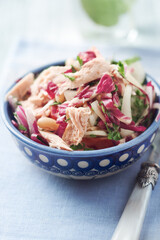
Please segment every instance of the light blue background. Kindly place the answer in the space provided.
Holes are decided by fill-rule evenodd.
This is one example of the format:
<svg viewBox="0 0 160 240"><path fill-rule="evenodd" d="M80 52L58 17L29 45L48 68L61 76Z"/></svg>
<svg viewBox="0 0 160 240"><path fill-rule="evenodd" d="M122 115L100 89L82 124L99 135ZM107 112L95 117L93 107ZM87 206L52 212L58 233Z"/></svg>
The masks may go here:
<svg viewBox="0 0 160 240"><path fill-rule="evenodd" d="M22 154L16 147L9 133L0 120L0 204L0 239L3 240L92 240L109 240L111 237L134 185L136 176L139 170L141 162L147 159L147 152L143 158L127 170L108 178L90 181L78 181L63 179L51 175L32 165ZM1 80L1 85L4 89L7 85L26 71L35 67L57 60L62 60L67 57L76 55L78 52L87 48L86 46L67 46L63 47L41 43L24 41L20 41L8 59ZM146 71L151 74L156 78L160 77L160 52L145 49L111 48L103 46L99 46L105 56L117 56L117 57L138 55L142 56L143 61ZM141 235L141 240L160 240L160 180L152 194Z"/></svg>

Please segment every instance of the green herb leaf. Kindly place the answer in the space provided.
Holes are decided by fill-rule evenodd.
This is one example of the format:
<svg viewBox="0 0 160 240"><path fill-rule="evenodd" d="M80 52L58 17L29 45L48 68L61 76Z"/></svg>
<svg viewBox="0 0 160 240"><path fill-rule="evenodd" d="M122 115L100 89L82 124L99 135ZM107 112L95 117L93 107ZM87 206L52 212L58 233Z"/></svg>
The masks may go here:
<svg viewBox="0 0 160 240"><path fill-rule="evenodd" d="M21 124L18 126L19 130L27 131L26 127L25 127Z"/></svg>
<svg viewBox="0 0 160 240"><path fill-rule="evenodd" d="M135 57L128 59L127 58L124 62L128 65L129 65L142 59L138 56L135 56Z"/></svg>
<svg viewBox="0 0 160 240"><path fill-rule="evenodd" d="M111 92L112 94L118 91L118 87L115 83L115 90L114 90Z"/></svg>
<svg viewBox="0 0 160 240"><path fill-rule="evenodd" d="M69 118L64 121L67 122L71 119Z"/></svg>
<svg viewBox="0 0 160 240"><path fill-rule="evenodd" d="M83 64L83 60L78 56L77 55L77 59L81 67Z"/></svg>
<svg viewBox="0 0 160 240"><path fill-rule="evenodd" d="M16 103L17 107L18 105L22 105L18 100Z"/></svg>
<svg viewBox="0 0 160 240"><path fill-rule="evenodd" d="M136 94L139 96L141 96L141 92L138 88L136 91Z"/></svg>
<svg viewBox="0 0 160 240"><path fill-rule="evenodd" d="M92 148L86 148L84 143L82 144L79 143L78 145L72 145L69 147L73 149L71 150L82 150L86 151L91 150L95 150Z"/></svg>
<svg viewBox="0 0 160 240"><path fill-rule="evenodd" d="M111 115L109 111L109 110L106 109L106 113L108 116L109 118Z"/></svg>
<svg viewBox="0 0 160 240"><path fill-rule="evenodd" d="M122 105L123 97L119 97L120 105L118 108L121 112Z"/></svg>
<svg viewBox="0 0 160 240"><path fill-rule="evenodd" d="M115 83L115 91L118 91L118 87Z"/></svg>
<svg viewBox="0 0 160 240"><path fill-rule="evenodd" d="M93 138L98 137L94 134L90 134L89 136Z"/></svg>
<svg viewBox="0 0 160 240"><path fill-rule="evenodd" d="M105 113L105 109L103 105L101 105L101 110L102 108L103 113Z"/></svg>
<svg viewBox="0 0 160 240"><path fill-rule="evenodd" d="M71 64L72 73L75 73L76 71L75 67L72 65Z"/></svg>
<svg viewBox="0 0 160 240"><path fill-rule="evenodd" d="M125 78L125 72L123 63L120 61L118 63L118 70L119 72L122 76L123 77Z"/></svg>
<svg viewBox="0 0 160 240"><path fill-rule="evenodd" d="M63 103L60 102L54 101L56 102L54 102L49 106L59 105Z"/></svg>
<svg viewBox="0 0 160 240"><path fill-rule="evenodd" d="M17 117L17 113L15 112L13 113L14 117Z"/></svg>
<svg viewBox="0 0 160 240"><path fill-rule="evenodd" d="M116 141L121 139L121 136L119 130L119 126L113 123L113 128L109 128L107 125L107 124L106 122L106 127L108 132L108 136L107 134L108 139L115 140L116 140Z"/></svg>
<svg viewBox="0 0 160 240"><path fill-rule="evenodd" d="M85 148L85 144L84 143L82 144L79 143L78 145L72 145L69 147L73 150L81 150Z"/></svg>
<svg viewBox="0 0 160 240"><path fill-rule="evenodd" d="M36 138L46 145L47 143L47 142L42 136L38 135L37 134Z"/></svg>
<svg viewBox="0 0 160 240"><path fill-rule="evenodd" d="M72 77L65 74L63 74L63 75L72 81L76 80L75 79L75 77Z"/></svg>
<svg viewBox="0 0 160 240"><path fill-rule="evenodd" d="M110 130L106 122L105 121L105 125L108 132L110 132Z"/></svg>
<svg viewBox="0 0 160 240"><path fill-rule="evenodd" d="M42 142L43 142L43 139L38 135L35 137Z"/></svg>
<svg viewBox="0 0 160 240"><path fill-rule="evenodd" d="M145 93L144 95L138 88L136 91L136 93L138 96L142 96L145 97Z"/></svg>
<svg viewBox="0 0 160 240"><path fill-rule="evenodd" d="M116 131L118 132L114 131L113 132L109 132L108 135L108 139L115 140L116 140L116 141L121 139L121 137L120 132Z"/></svg>
<svg viewBox="0 0 160 240"><path fill-rule="evenodd" d="M102 100L101 102L100 100L99 104L101 107L103 113L106 113Z"/></svg>
<svg viewBox="0 0 160 240"><path fill-rule="evenodd" d="M132 95L131 102L132 118L134 122L136 122L140 119L143 114L143 113L148 106L149 105L145 103L145 96L142 92L141 94L141 91L137 90L136 93L135 97L134 95L133 97Z"/></svg>
<svg viewBox="0 0 160 240"><path fill-rule="evenodd" d="M113 64L117 65L119 63L117 61L113 60L112 59L111 64Z"/></svg>
<svg viewBox="0 0 160 240"><path fill-rule="evenodd" d="M94 86L98 84L100 80L93 80L93 81L88 83L89 86Z"/></svg>

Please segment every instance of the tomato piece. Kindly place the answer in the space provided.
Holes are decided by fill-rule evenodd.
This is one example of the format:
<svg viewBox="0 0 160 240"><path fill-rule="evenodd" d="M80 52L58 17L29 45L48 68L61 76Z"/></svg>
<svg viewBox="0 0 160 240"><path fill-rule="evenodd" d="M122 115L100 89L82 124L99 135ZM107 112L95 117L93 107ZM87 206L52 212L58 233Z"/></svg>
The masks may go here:
<svg viewBox="0 0 160 240"><path fill-rule="evenodd" d="M95 149L95 150L107 148L112 147L116 145L115 142L115 141L108 139L105 137L85 137L82 139L82 143L84 143L86 147Z"/></svg>

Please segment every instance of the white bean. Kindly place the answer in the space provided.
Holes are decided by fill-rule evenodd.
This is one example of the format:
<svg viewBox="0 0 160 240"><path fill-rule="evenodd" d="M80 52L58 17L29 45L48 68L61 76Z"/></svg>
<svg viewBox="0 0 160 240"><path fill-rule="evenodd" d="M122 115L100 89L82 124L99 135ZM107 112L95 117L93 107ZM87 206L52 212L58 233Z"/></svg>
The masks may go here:
<svg viewBox="0 0 160 240"><path fill-rule="evenodd" d="M42 129L49 131L56 131L58 129L59 125L60 124L57 124L55 120L51 118L45 117L40 118L37 122L37 125Z"/></svg>

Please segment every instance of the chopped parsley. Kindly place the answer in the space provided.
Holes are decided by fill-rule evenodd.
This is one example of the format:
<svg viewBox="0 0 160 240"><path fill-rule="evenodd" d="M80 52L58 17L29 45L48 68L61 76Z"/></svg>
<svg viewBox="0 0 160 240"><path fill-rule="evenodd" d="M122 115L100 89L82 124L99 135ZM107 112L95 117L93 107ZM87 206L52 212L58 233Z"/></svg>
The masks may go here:
<svg viewBox="0 0 160 240"><path fill-rule="evenodd" d="M101 110L102 108L103 113L105 113L105 109L103 105L101 105Z"/></svg>
<svg viewBox="0 0 160 240"><path fill-rule="evenodd" d="M129 65L142 59L138 56L137 56L130 58L123 61L128 65ZM118 64L122 61L117 62L117 61L113 59L111 62L111 64L120 65Z"/></svg>
<svg viewBox="0 0 160 240"><path fill-rule="evenodd" d="M113 64L117 65L119 63L117 61L113 60L112 59L111 64Z"/></svg>
<svg viewBox="0 0 160 240"><path fill-rule="evenodd" d="M115 91L117 92L118 91L118 87L115 83Z"/></svg>
<svg viewBox="0 0 160 240"><path fill-rule="evenodd" d="M69 118L64 121L67 122L71 119Z"/></svg>
<svg viewBox="0 0 160 240"><path fill-rule="evenodd" d="M72 65L71 64L72 73L75 73L76 71L75 67Z"/></svg>
<svg viewBox="0 0 160 240"><path fill-rule="evenodd" d="M75 79L75 77L72 77L65 74L63 74L63 75L72 81L76 80Z"/></svg>
<svg viewBox="0 0 160 240"><path fill-rule="evenodd" d="M119 131L110 131L108 134L108 139L115 140L116 140L116 141L121 139L121 136Z"/></svg>
<svg viewBox="0 0 160 240"><path fill-rule="evenodd" d="M18 100L16 103L17 107L18 105L22 105Z"/></svg>
<svg viewBox="0 0 160 240"><path fill-rule="evenodd" d="M19 130L26 131L27 131L26 127L25 127L21 124L18 126Z"/></svg>
<svg viewBox="0 0 160 240"><path fill-rule="evenodd" d="M98 84L99 82L99 80L93 80L93 81L88 83L89 86L94 86Z"/></svg>
<svg viewBox="0 0 160 240"><path fill-rule="evenodd" d="M122 105L123 97L119 97L120 106L118 108L121 112Z"/></svg>
<svg viewBox="0 0 160 240"><path fill-rule="evenodd" d="M93 138L98 137L94 134L90 134L89 136Z"/></svg>
<svg viewBox="0 0 160 240"><path fill-rule="evenodd" d="M108 127L107 123L105 123L106 128L107 128L108 133L108 137L107 135L108 139L112 140L116 140L116 141L121 139L122 138L119 131L119 126L113 123L113 127L111 128Z"/></svg>
<svg viewBox="0 0 160 240"><path fill-rule="evenodd" d="M69 147L73 150L83 150L85 148L85 144L84 143L82 144L79 143L78 145L72 145Z"/></svg>
<svg viewBox="0 0 160 240"><path fill-rule="evenodd" d="M128 65L129 65L140 60L141 60L141 58L137 56L134 57L129 59L126 59L124 62Z"/></svg>
<svg viewBox="0 0 160 240"><path fill-rule="evenodd" d="M59 105L63 103L60 102L54 101L56 102L54 102L49 106Z"/></svg>
<svg viewBox="0 0 160 240"><path fill-rule="evenodd" d="M109 118L111 115L109 111L109 110L106 109L106 113L108 116Z"/></svg>
<svg viewBox="0 0 160 240"><path fill-rule="evenodd" d="M123 63L120 61L118 63L118 70L119 72L122 76L123 77L125 78L125 71Z"/></svg>
<svg viewBox="0 0 160 240"><path fill-rule="evenodd" d="M138 90L137 89L136 94L134 97L133 95L131 99L132 103L131 105L132 107L131 106L132 114L132 118L134 122L136 122L140 119L143 114L144 110L146 109L148 105L145 102L145 96Z"/></svg>
<svg viewBox="0 0 160 240"><path fill-rule="evenodd" d="M113 93L118 91L118 87L115 83L115 90L114 90L110 93L114 94Z"/></svg>
<svg viewBox="0 0 160 240"><path fill-rule="evenodd" d="M139 96L141 96L141 92L138 88L136 91L136 94Z"/></svg>
<svg viewBox="0 0 160 240"><path fill-rule="evenodd" d="M78 145L72 145L69 147L73 150L82 150L86 151L91 150L95 150L92 148L86 148L84 143L81 144L80 142Z"/></svg>
<svg viewBox="0 0 160 240"><path fill-rule="evenodd" d="M145 95L138 89L137 88L136 93L138 96L142 96L145 97Z"/></svg>
<svg viewBox="0 0 160 240"><path fill-rule="evenodd" d="M101 107L103 113L106 113L105 108L102 101L100 101L99 104Z"/></svg>
<svg viewBox="0 0 160 240"><path fill-rule="evenodd" d="M43 139L38 135L35 137L42 142L43 142Z"/></svg>
<svg viewBox="0 0 160 240"><path fill-rule="evenodd" d="M83 64L83 60L78 56L77 55L77 59L81 67Z"/></svg>

